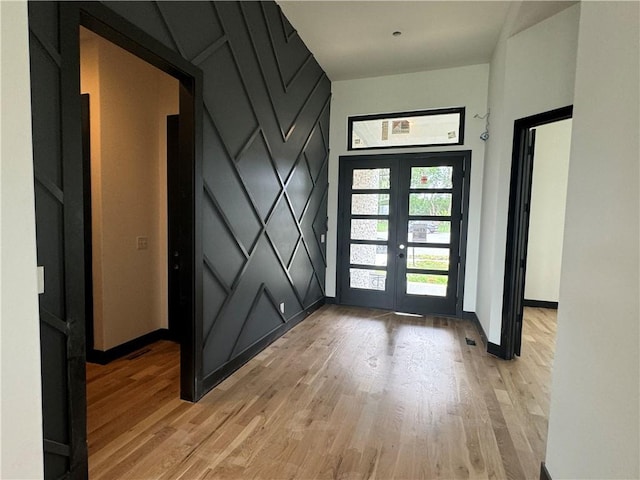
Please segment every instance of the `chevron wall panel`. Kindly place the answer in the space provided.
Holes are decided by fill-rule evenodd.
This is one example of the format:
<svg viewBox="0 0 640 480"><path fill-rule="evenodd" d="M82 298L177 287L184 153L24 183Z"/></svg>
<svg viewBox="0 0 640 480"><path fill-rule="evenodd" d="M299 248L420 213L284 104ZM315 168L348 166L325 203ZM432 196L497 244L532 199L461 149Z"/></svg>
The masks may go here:
<svg viewBox="0 0 640 480"><path fill-rule="evenodd" d="M203 193L202 212L203 252L203 309L202 356L205 386L211 386L223 376L226 368L266 338L283 331L284 325L324 299L325 245L319 239L326 232L328 136L330 82L305 45L274 2L163 2L103 2L106 6L172 49L204 72L203 97ZM285 303L285 314L280 314L279 305Z"/></svg>

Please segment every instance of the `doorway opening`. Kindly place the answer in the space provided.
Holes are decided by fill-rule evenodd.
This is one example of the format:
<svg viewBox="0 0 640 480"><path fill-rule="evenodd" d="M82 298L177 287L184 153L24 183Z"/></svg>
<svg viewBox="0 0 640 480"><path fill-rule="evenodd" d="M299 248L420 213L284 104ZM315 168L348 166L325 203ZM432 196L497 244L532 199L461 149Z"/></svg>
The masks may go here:
<svg viewBox="0 0 640 480"><path fill-rule="evenodd" d="M505 265L501 341L498 356L508 360L521 354L524 306L557 308L561 254L566 196L572 105L515 121ZM539 166L534 172L536 161ZM537 141L540 148L537 154Z"/></svg>
<svg viewBox="0 0 640 480"><path fill-rule="evenodd" d="M84 180L85 260L85 307L87 418L87 435L89 450L89 468L95 467L94 455L114 435L125 432L133 420L147 417L154 398L178 398L180 394L180 343L179 234L181 227L179 220L179 137L180 81L95 33L80 26L80 84L82 96L82 133ZM140 389L136 402L124 404L125 394L132 389ZM144 356L144 362L129 361Z"/></svg>
<svg viewBox="0 0 640 480"><path fill-rule="evenodd" d="M386 309L423 315L429 314L453 316L462 316L462 310L465 262L470 151L416 154L340 157L340 176L338 246L338 303Z"/></svg>
<svg viewBox="0 0 640 480"><path fill-rule="evenodd" d="M169 315L169 305L177 303L171 296L169 287L173 270L168 265L170 242L168 213L170 209L167 167L180 154L167 146L177 146L178 129L167 130L167 116L177 118L179 110L179 81L91 31L80 27L80 64L83 113L83 155L85 159L85 245L87 284L86 320L87 360L103 364L159 339L179 340L178 322Z"/></svg>

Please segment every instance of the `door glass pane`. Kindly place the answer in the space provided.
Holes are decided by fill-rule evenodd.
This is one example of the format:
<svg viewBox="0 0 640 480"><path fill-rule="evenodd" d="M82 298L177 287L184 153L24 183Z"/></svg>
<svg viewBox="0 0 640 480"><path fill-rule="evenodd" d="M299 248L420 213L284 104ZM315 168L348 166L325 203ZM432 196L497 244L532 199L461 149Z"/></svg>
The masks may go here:
<svg viewBox="0 0 640 480"><path fill-rule="evenodd" d="M364 265L383 266L387 266L387 246L383 245L374 245L352 244L350 246L350 263Z"/></svg>
<svg viewBox="0 0 640 480"><path fill-rule="evenodd" d="M352 215L387 215L389 212L389 194L352 194Z"/></svg>
<svg viewBox="0 0 640 480"><path fill-rule="evenodd" d="M382 220L374 219L370 220L364 219L351 219L351 231L350 238L354 240L387 240L388 236L388 220Z"/></svg>
<svg viewBox="0 0 640 480"><path fill-rule="evenodd" d="M385 168L383 169L354 169L353 172L352 189L390 189L390 168Z"/></svg>
<svg viewBox="0 0 640 480"><path fill-rule="evenodd" d="M351 268L350 271L350 288L355 288L371 290L383 291L385 290L386 276L386 272L379 270L371 270Z"/></svg>
<svg viewBox="0 0 640 480"><path fill-rule="evenodd" d="M411 179L410 188L414 189L429 188L453 188L452 179L453 167L449 166L439 166L435 167L411 167Z"/></svg>
<svg viewBox="0 0 640 480"><path fill-rule="evenodd" d="M451 212L452 194L440 193L410 193L409 204L409 215L416 215L450 216Z"/></svg>
<svg viewBox="0 0 640 480"><path fill-rule="evenodd" d="M441 248L419 247L408 246L406 249L407 268L413 268L448 271L449 269L449 248Z"/></svg>
<svg viewBox="0 0 640 480"><path fill-rule="evenodd" d="M407 279L407 284L406 293L413 295L424 295L446 297L446 294L448 278L446 275L432 275L424 274L408 273L406 277Z"/></svg>
<svg viewBox="0 0 640 480"><path fill-rule="evenodd" d="M445 221L436 221L410 220L408 223L408 242L425 243L439 243L446 244L450 243L450 238L451 222Z"/></svg>

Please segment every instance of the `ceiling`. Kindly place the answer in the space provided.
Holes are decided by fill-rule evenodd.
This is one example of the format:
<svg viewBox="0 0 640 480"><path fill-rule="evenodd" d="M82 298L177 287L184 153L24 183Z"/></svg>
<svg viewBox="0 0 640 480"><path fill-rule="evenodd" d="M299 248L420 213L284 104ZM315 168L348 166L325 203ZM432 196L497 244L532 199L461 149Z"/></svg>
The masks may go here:
<svg viewBox="0 0 640 480"><path fill-rule="evenodd" d="M283 12L332 81L430 70L489 62L493 51L509 14L509 34L514 34L572 5L576 1L530 1L520 2L498 1L334 1L278 0ZM395 31L403 32L400 36L392 36Z"/></svg>

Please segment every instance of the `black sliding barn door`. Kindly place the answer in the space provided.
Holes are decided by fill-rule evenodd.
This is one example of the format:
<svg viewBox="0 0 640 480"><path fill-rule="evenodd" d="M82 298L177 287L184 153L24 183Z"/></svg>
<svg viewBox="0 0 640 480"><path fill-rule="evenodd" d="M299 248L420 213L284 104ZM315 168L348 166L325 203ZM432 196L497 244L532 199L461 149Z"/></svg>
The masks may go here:
<svg viewBox="0 0 640 480"><path fill-rule="evenodd" d="M60 29L66 9L58 2L29 2L29 14L32 110L37 249L38 264L45 268L45 290L39 299L41 347L44 453L45 478L84 478L87 470L84 325L84 280L83 181L78 52L78 32L68 28ZM64 98L69 92L77 92L74 98ZM73 64L65 64L66 59L74 60ZM76 132L67 137L64 132Z"/></svg>

